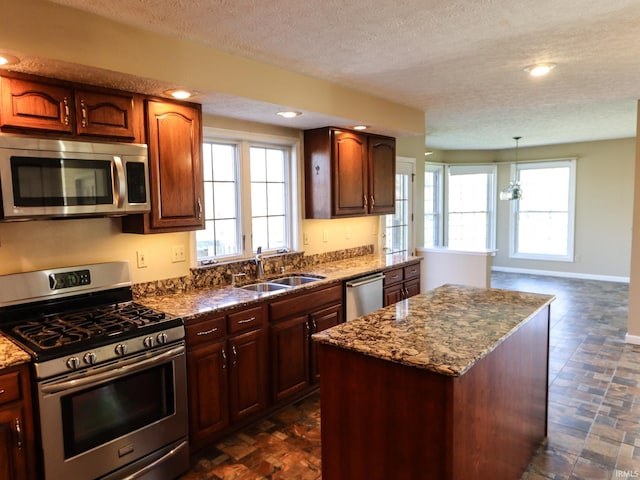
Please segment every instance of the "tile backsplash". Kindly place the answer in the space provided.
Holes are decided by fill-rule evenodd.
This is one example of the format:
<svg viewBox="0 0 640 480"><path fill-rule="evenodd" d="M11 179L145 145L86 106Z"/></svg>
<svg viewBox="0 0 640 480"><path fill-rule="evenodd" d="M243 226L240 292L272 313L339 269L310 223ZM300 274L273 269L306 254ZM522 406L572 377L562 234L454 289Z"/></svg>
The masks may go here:
<svg viewBox="0 0 640 480"><path fill-rule="evenodd" d="M256 280L256 265L254 259L247 259L237 261L221 263L191 269L189 276L159 280L150 282L140 283L133 285L133 293L136 298L184 292L196 289L230 285L232 281L232 275L242 273L246 275L240 278L240 283L250 283ZM324 263L332 262L374 253L374 245L368 245L346 249L305 256L303 252L296 252L263 256L264 273L266 278L273 277L289 272L304 272L305 268L309 268Z"/></svg>

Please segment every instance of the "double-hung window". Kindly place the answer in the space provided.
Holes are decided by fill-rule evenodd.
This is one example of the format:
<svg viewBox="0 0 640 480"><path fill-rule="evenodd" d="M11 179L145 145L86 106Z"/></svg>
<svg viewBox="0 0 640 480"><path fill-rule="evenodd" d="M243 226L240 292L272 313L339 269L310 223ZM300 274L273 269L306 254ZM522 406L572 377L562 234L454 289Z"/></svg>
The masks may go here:
<svg viewBox="0 0 640 480"><path fill-rule="evenodd" d="M203 145L205 205L205 229L196 232L196 247L198 264L206 264L213 261L251 257L259 246L266 252L293 248L293 233L296 215L294 210L295 184L292 180L295 173L295 160L297 153L297 140L282 138L239 138L228 135L207 137Z"/></svg>
<svg viewBox="0 0 640 480"><path fill-rule="evenodd" d="M520 183L522 190L522 198L511 202L510 243L510 255L514 258L527 258L543 260L573 261L574 210L575 196L575 159L562 159L564 160L530 163L522 163L512 167Z"/></svg>
<svg viewBox="0 0 640 480"><path fill-rule="evenodd" d="M424 247L432 247L442 245L442 228L443 218L442 211L443 207L442 203L443 191L443 175L444 169L443 165L432 164L426 163L424 177Z"/></svg>
<svg viewBox="0 0 640 480"><path fill-rule="evenodd" d="M496 165L454 166L450 165L447 169L447 183L446 188L447 194L446 217L447 215L446 243L451 249L479 250L489 248L495 248L495 230L496 218L495 214L496 202L496 191L495 187L496 171Z"/></svg>

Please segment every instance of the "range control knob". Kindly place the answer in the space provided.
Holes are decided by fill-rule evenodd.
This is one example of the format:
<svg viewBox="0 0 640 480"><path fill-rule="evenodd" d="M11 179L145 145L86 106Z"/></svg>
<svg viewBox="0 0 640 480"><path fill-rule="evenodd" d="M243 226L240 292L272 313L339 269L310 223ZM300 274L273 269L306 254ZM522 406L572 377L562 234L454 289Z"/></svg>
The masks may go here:
<svg viewBox="0 0 640 480"><path fill-rule="evenodd" d="M127 352L128 349L126 344L117 344L115 348L115 353L120 356L124 356Z"/></svg>
<svg viewBox="0 0 640 480"><path fill-rule="evenodd" d="M148 336L143 339L143 344L146 348L150 348L154 346L154 341L153 337L149 336Z"/></svg>
<svg viewBox="0 0 640 480"><path fill-rule="evenodd" d="M157 342L162 345L166 344L168 339L166 333L161 333L157 335Z"/></svg>
<svg viewBox="0 0 640 480"><path fill-rule="evenodd" d="M95 364L97 359L96 354L92 352L89 352L84 355L83 359L85 363L91 365Z"/></svg>
<svg viewBox="0 0 640 480"><path fill-rule="evenodd" d="M74 370L78 368L80 364L80 361L78 357L71 357L67 359L66 364L67 368Z"/></svg>

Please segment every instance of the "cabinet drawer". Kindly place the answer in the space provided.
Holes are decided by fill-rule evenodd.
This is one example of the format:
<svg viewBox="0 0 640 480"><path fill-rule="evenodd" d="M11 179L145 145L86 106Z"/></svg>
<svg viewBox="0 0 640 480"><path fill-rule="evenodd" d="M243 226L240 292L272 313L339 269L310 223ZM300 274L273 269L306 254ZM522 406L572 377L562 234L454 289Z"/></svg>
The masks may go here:
<svg viewBox="0 0 640 480"><path fill-rule="evenodd" d="M188 324L185 326L186 334L186 340L189 347L192 347L200 344L205 343L224 337L226 333L226 320L225 316L216 316L192 324Z"/></svg>
<svg viewBox="0 0 640 480"><path fill-rule="evenodd" d="M401 282L403 279L403 268L394 269L388 270L384 272L385 277L384 280L384 286L392 285Z"/></svg>
<svg viewBox="0 0 640 480"><path fill-rule="evenodd" d="M20 382L20 372L12 372L0 376L0 404L4 404L21 399Z"/></svg>
<svg viewBox="0 0 640 480"><path fill-rule="evenodd" d="M324 305L342 303L342 283L324 288L309 291L293 297L270 303L270 316L271 320L276 320L289 317L318 308Z"/></svg>
<svg viewBox="0 0 640 480"><path fill-rule="evenodd" d="M417 278L420 276L420 265L421 264L418 263L410 265L404 267L404 280L407 280Z"/></svg>
<svg viewBox="0 0 640 480"><path fill-rule="evenodd" d="M258 306L260 307L251 308L234 313L228 315L228 325L229 333L234 333L256 329L262 327L266 319L264 308L263 306Z"/></svg>

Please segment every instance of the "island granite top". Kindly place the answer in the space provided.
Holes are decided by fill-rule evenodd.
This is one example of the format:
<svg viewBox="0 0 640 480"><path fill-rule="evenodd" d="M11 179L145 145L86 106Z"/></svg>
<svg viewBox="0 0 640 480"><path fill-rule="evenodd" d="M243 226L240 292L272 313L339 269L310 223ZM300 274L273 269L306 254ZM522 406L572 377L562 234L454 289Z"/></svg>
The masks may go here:
<svg viewBox="0 0 640 480"><path fill-rule="evenodd" d="M449 376L460 376L500 344L523 323L551 303L556 298L552 295L527 293L507 290L476 288L457 285L445 285L313 335L315 341L382 359Z"/></svg>

